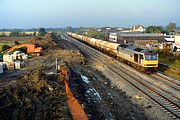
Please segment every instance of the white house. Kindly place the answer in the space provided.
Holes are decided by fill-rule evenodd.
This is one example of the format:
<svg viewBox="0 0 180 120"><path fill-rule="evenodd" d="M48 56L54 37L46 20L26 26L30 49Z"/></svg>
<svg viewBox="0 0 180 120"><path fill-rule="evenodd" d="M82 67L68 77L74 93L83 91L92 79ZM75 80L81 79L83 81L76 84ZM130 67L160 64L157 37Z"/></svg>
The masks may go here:
<svg viewBox="0 0 180 120"><path fill-rule="evenodd" d="M144 26L142 25L136 25L138 26L133 26L132 28L132 32L144 32L145 30Z"/></svg>

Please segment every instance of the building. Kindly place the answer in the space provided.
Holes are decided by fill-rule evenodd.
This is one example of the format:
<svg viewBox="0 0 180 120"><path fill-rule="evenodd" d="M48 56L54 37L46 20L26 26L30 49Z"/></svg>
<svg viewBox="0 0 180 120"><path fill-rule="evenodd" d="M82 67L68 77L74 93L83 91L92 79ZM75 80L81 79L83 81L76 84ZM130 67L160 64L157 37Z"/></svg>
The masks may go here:
<svg viewBox="0 0 180 120"><path fill-rule="evenodd" d="M146 47L156 44L160 42L164 42L165 41L164 37L153 33L126 33L120 32L122 33L110 33L109 37L109 41L114 42L121 44L133 44L139 47L144 47L142 48Z"/></svg>
<svg viewBox="0 0 180 120"><path fill-rule="evenodd" d="M109 41L113 42L117 42L118 37L117 34L119 33L110 33L109 36Z"/></svg>
<svg viewBox="0 0 180 120"><path fill-rule="evenodd" d="M176 31L174 38L174 43L172 44L172 48L173 52L179 52L180 54L180 31Z"/></svg>
<svg viewBox="0 0 180 120"><path fill-rule="evenodd" d="M101 33L105 36L105 40L109 41L107 40L109 40L109 35L110 33L114 33L117 32L115 28L108 27L105 27L101 28Z"/></svg>
<svg viewBox="0 0 180 120"><path fill-rule="evenodd" d="M180 43L180 30L178 31L176 31L175 34L175 41L173 42L178 43Z"/></svg>
<svg viewBox="0 0 180 120"><path fill-rule="evenodd" d="M115 31L120 32L124 30L122 27L119 27L115 29L117 30Z"/></svg>
<svg viewBox="0 0 180 120"><path fill-rule="evenodd" d="M136 25L138 26L133 26L132 28L132 32L144 32L145 30L144 26L142 25Z"/></svg>
<svg viewBox="0 0 180 120"><path fill-rule="evenodd" d="M132 32L132 29L130 28L125 28L120 32L126 32L124 33L131 32Z"/></svg>

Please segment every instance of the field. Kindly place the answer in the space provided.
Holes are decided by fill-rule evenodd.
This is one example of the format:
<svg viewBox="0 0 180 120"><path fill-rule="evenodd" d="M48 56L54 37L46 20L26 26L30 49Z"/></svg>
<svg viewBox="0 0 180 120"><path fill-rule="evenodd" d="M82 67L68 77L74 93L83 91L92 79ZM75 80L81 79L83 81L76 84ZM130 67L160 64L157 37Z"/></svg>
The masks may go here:
<svg viewBox="0 0 180 120"><path fill-rule="evenodd" d="M32 39L34 37L0 37L0 53L2 50L3 45L14 46L15 42L16 41L20 43L23 43L27 41L28 40Z"/></svg>
<svg viewBox="0 0 180 120"><path fill-rule="evenodd" d="M30 35L34 33L34 32L38 33L38 31L33 31L27 32L28 31L24 32L20 32L20 33L24 33L28 35ZM0 35L4 35L9 36L11 32L0 32Z"/></svg>
<svg viewBox="0 0 180 120"><path fill-rule="evenodd" d="M26 41L35 37L0 37L0 42L3 41Z"/></svg>

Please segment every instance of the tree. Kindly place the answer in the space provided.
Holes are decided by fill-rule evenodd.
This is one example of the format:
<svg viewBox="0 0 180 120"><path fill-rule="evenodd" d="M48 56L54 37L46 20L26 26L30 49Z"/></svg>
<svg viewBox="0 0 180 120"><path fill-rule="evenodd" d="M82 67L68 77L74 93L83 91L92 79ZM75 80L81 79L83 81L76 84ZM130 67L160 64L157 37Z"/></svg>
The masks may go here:
<svg viewBox="0 0 180 120"><path fill-rule="evenodd" d="M16 31L12 32L8 35L11 37L17 37L21 36L20 32Z"/></svg>
<svg viewBox="0 0 180 120"><path fill-rule="evenodd" d="M149 26L147 27L145 32L148 33L161 33L163 31L163 27L161 26Z"/></svg>
<svg viewBox="0 0 180 120"><path fill-rule="evenodd" d="M170 23L166 26L166 30L169 32L173 32L176 28L176 23Z"/></svg>
<svg viewBox="0 0 180 120"><path fill-rule="evenodd" d="M79 29L78 27L77 34L83 34L84 33L83 28L84 27L80 27Z"/></svg>
<svg viewBox="0 0 180 120"><path fill-rule="evenodd" d="M47 33L45 29L45 28L39 28L38 33L39 36L43 36Z"/></svg>
<svg viewBox="0 0 180 120"><path fill-rule="evenodd" d="M89 37L95 38L98 39L104 39L106 37L101 33L100 33L95 30L89 30L88 34L86 35Z"/></svg>
<svg viewBox="0 0 180 120"><path fill-rule="evenodd" d="M35 33L34 31L33 36L36 36L36 32Z"/></svg>
<svg viewBox="0 0 180 120"><path fill-rule="evenodd" d="M21 36L27 36L27 35L24 31L23 33L22 31Z"/></svg>
<svg viewBox="0 0 180 120"><path fill-rule="evenodd" d="M73 30L71 26L67 26L69 27L66 27L65 31L67 31L72 32Z"/></svg>

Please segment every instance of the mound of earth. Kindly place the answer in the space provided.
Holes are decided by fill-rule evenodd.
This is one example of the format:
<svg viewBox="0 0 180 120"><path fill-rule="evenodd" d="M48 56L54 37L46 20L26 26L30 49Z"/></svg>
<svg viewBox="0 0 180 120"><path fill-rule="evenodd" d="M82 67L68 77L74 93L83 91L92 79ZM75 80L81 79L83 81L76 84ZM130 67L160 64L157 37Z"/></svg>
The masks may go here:
<svg viewBox="0 0 180 120"><path fill-rule="evenodd" d="M28 42L34 44L38 45L36 46L40 46L44 49L43 50L55 48L57 47L57 44L53 41L56 39L57 39L55 35L52 33L47 33L45 36L45 37L40 38L42 37L37 37L29 40Z"/></svg>
<svg viewBox="0 0 180 120"><path fill-rule="evenodd" d="M32 71L31 72L20 79L15 86L10 86L4 89L0 89L0 118L1 120L6 119L21 119L28 120L33 119L40 120L45 119L43 120L56 119L71 119L71 117L68 106L66 97L64 84L62 80L57 76L53 74L49 75L43 74L41 69L37 69Z"/></svg>

